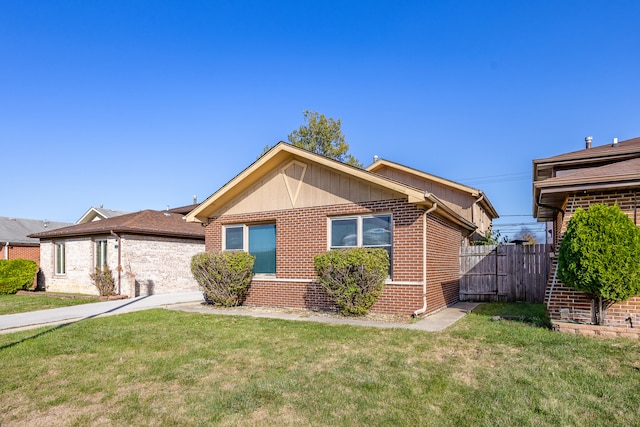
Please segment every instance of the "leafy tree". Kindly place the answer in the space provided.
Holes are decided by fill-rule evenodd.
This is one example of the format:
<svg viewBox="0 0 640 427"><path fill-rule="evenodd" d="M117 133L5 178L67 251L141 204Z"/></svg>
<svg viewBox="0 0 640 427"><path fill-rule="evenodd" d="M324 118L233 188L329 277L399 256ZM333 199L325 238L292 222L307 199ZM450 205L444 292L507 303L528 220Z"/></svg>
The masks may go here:
<svg viewBox="0 0 640 427"><path fill-rule="evenodd" d="M623 301L640 294L640 229L623 213L619 207L596 204L585 210L578 208L569 222L566 232L560 245L558 259L558 278L568 286L599 299L599 314L596 318L596 323L603 324L607 304L614 302Z"/></svg>
<svg viewBox="0 0 640 427"><path fill-rule="evenodd" d="M508 237L501 237L501 233L498 231L494 232L490 229L485 232L485 234L482 239L471 242L472 245L486 246L490 246L506 244L508 240Z"/></svg>
<svg viewBox="0 0 640 427"><path fill-rule="evenodd" d="M293 145L351 165L362 168L362 164L354 157L348 153L349 146L341 129L341 119L326 118L324 114L320 114L306 109L303 113L306 124L291 132L288 136L288 141ZM271 147L267 145L264 150L263 154L267 152Z"/></svg>
<svg viewBox="0 0 640 427"><path fill-rule="evenodd" d="M524 226L516 236L516 239L523 240L525 241L524 245L533 245L537 243L537 239L534 233L529 230L529 229L525 227Z"/></svg>

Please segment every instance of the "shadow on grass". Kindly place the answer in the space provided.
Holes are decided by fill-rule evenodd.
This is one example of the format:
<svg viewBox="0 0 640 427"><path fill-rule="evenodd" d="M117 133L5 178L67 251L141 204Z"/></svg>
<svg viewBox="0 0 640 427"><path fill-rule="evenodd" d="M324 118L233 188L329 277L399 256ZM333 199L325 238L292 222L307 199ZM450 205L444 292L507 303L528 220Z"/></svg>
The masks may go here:
<svg viewBox="0 0 640 427"><path fill-rule="evenodd" d="M127 302L121 305L112 308L108 310L78 319L59 324L48 329L39 332L33 335L17 340L14 342L5 344L0 346L0 351L16 346L27 341L29 341L61 329L72 324L86 320L94 318L117 311L127 306L142 300L148 297L150 295L147 295Z"/></svg>
<svg viewBox="0 0 640 427"><path fill-rule="evenodd" d="M503 320L514 321L528 324L533 326L552 329L551 321L548 315L544 304L520 303L509 303L497 302L493 303L482 304L475 309L473 313L483 316L490 317L495 320Z"/></svg>

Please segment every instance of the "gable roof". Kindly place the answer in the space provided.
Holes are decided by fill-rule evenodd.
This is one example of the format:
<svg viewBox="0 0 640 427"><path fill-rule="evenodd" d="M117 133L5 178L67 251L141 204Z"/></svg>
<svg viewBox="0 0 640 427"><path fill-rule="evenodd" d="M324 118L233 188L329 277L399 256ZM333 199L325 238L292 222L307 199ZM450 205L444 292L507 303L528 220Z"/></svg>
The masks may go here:
<svg viewBox="0 0 640 427"><path fill-rule="evenodd" d="M551 220L556 212L560 210L567 195L574 192L581 191L604 189L610 190L632 187L640 187L640 137L620 142L616 145L610 144L589 148L547 158L533 160L534 216L540 221Z"/></svg>
<svg viewBox="0 0 640 427"><path fill-rule="evenodd" d="M224 185L199 205L186 216L186 221L207 223L209 217L218 209L236 197L286 160L291 159L304 160L317 163L327 168L404 195L409 203L424 205L428 207L437 206L435 213L447 219L469 231L475 230L475 225L456 213L448 207L434 195L425 191L385 177L366 170L343 163L292 145L284 142L280 142L235 177Z"/></svg>
<svg viewBox="0 0 640 427"><path fill-rule="evenodd" d="M384 159L378 159L366 168L366 170L374 173L384 168L394 169L420 178L429 181L460 191L478 199L480 204L490 217L495 218L499 217L497 212L483 191L454 181L431 174L394 162Z"/></svg>
<svg viewBox="0 0 640 427"><path fill-rule="evenodd" d="M30 237L42 239L49 239L63 237L83 236L116 233L122 233L155 236L188 238L204 240L204 228L198 224L188 223L184 220L182 214L164 211L144 210L139 212L127 214L105 219L53 230L31 234Z"/></svg>
<svg viewBox="0 0 640 427"><path fill-rule="evenodd" d="M31 234L60 228L71 225L71 223L29 219L5 217L0 217L0 243L4 244L8 242L14 245L30 245L37 246L40 241L36 238L26 237Z"/></svg>
<svg viewBox="0 0 640 427"><path fill-rule="evenodd" d="M101 207L91 207L75 224L80 224L90 222L95 220L99 220L113 217L123 215L130 212L123 211L113 210Z"/></svg>

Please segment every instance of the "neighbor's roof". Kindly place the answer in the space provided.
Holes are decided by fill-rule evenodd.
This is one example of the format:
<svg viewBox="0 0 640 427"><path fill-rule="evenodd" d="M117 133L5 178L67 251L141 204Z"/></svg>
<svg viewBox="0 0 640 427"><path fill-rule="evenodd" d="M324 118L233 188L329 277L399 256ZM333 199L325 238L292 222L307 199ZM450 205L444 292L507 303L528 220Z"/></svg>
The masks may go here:
<svg viewBox="0 0 640 427"><path fill-rule="evenodd" d="M95 235L115 233L122 233L155 236L191 238L204 240L204 229L200 224L186 223L182 214L166 211L145 210L139 212L122 215L114 217L44 232L33 234L29 237L44 239L50 239L60 237L65 237Z"/></svg>
<svg viewBox="0 0 640 427"><path fill-rule="evenodd" d="M460 191L478 199L483 209L493 218L498 218L499 216L497 212L483 191L454 181L431 174L394 162L384 159L379 159L366 168L366 170L374 173L385 167L398 170L408 174L413 175L422 179L434 182Z"/></svg>
<svg viewBox="0 0 640 427"><path fill-rule="evenodd" d="M581 191L605 189L609 190L640 186L640 137L624 141L620 141L617 145L607 144L547 158L534 160L533 165L534 215L539 221L550 220L561 207L567 195L577 191ZM561 170L564 174L556 174Z"/></svg>
<svg viewBox="0 0 640 427"><path fill-rule="evenodd" d="M597 146L555 156L533 160L533 180L537 181L550 178L552 177L554 168L571 167L584 167L590 164L605 163L610 163L640 156L640 137L618 142L617 146L610 143L605 145Z"/></svg>
<svg viewBox="0 0 640 427"><path fill-rule="evenodd" d="M100 219L104 219L122 215L129 213L130 212L123 211L113 210L101 207L91 207L75 224L80 224L90 222L96 220L96 218Z"/></svg>
<svg viewBox="0 0 640 427"><path fill-rule="evenodd" d="M398 193L405 194L409 203L421 204L430 207L437 205L435 213L470 231L476 230L476 226L452 210L434 195L425 191L360 168L349 165L292 145L284 142L280 142L203 202L186 216L186 221L199 222L205 222L217 209L236 197L287 159L295 158L314 162L322 166L351 176Z"/></svg>
<svg viewBox="0 0 640 427"><path fill-rule="evenodd" d="M5 217L0 217L0 243L4 244L7 242L14 245L29 245L38 246L39 240L35 238L26 237L31 234L60 228L71 225L71 223L63 222L56 222L44 220L40 220Z"/></svg>

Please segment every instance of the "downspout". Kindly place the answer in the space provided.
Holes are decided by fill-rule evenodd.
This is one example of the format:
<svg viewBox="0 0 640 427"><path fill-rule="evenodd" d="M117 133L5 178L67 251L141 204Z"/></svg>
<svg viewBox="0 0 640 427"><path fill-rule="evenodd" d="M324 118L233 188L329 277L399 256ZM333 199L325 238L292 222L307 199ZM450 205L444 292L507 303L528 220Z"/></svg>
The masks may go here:
<svg viewBox="0 0 640 427"><path fill-rule="evenodd" d="M117 295L121 295L121 274L122 270L121 263L121 237L116 233L112 230L109 233L117 238L118 258L118 267L117 265L118 276Z"/></svg>
<svg viewBox="0 0 640 427"><path fill-rule="evenodd" d="M431 208L425 211L423 218L423 275L422 282L423 304L422 308L415 311L412 316L417 317L421 314L425 313L427 309L427 218L428 214L436 210L437 208L437 203L434 203Z"/></svg>
<svg viewBox="0 0 640 427"><path fill-rule="evenodd" d="M10 242L7 241L5 244L4 248L4 252L5 258L3 259L7 260L9 259L8 256L8 250Z"/></svg>

